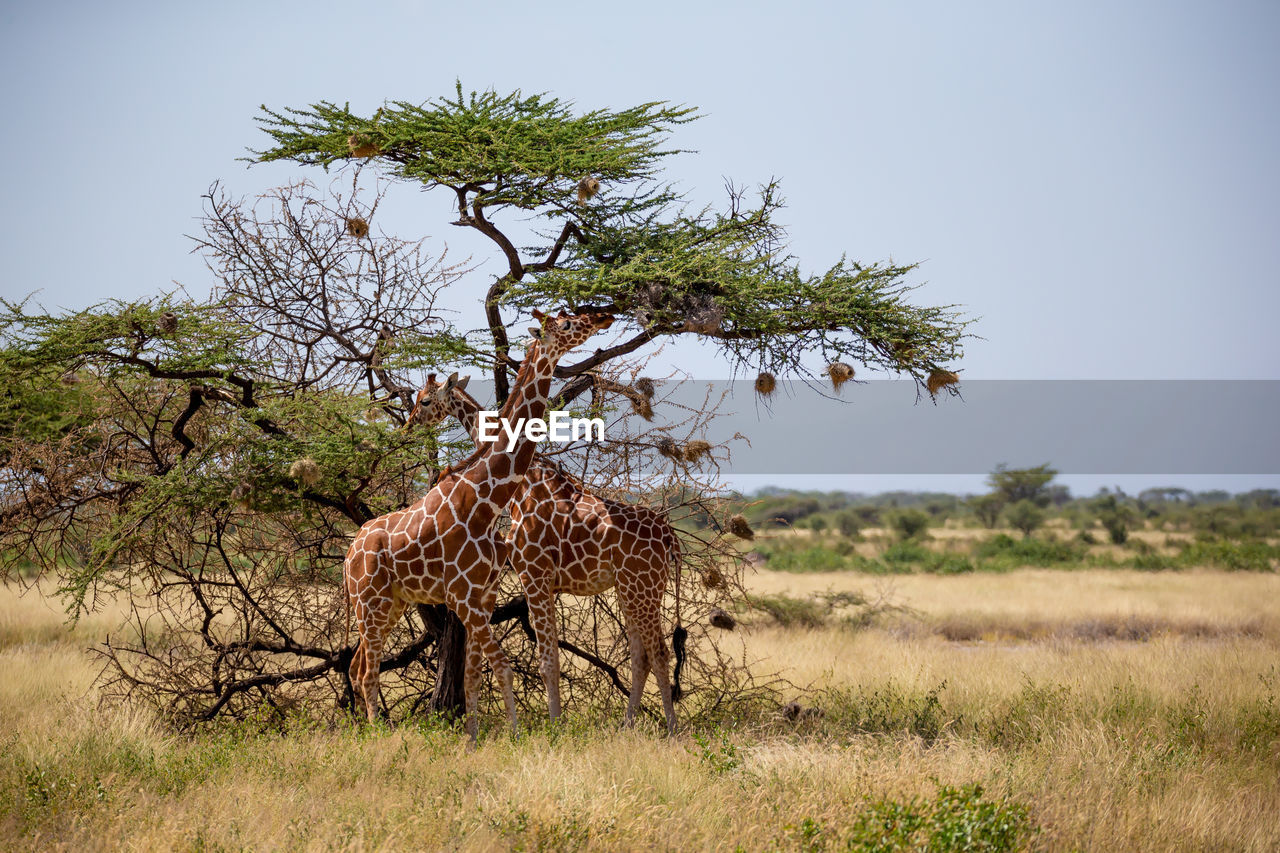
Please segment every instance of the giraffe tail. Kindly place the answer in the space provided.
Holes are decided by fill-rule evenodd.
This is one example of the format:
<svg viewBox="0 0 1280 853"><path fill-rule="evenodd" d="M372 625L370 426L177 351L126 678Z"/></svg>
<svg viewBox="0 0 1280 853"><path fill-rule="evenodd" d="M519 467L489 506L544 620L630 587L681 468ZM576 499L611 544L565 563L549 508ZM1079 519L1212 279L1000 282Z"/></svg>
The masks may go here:
<svg viewBox="0 0 1280 853"><path fill-rule="evenodd" d="M686 658L686 645L688 632L681 623L680 588L683 562L680 542L674 530L668 526L669 544L669 555L675 572L675 625L672 636L672 643L675 662L672 685L672 700L677 703L683 698L684 694L680 681Z"/></svg>

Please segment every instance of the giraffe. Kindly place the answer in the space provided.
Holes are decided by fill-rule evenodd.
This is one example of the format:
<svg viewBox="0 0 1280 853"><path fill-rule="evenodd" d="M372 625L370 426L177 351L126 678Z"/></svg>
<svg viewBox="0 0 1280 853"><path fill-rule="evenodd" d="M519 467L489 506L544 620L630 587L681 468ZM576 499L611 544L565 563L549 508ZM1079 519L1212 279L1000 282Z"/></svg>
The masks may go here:
<svg viewBox="0 0 1280 853"><path fill-rule="evenodd" d="M624 725L633 726L645 683L651 670L660 690L669 735L675 732L674 698L679 698L679 662L676 669L674 696L668 677L669 658L659 613L667 585L669 568L680 564L680 545L665 513L648 507L617 502L599 496L543 458L536 456L509 507L512 525L508 538L509 556L525 591L552 720L560 714L560 666L555 601L557 592L589 597L616 587L628 634L632 680ZM430 374L406 425L433 425L452 415L477 440L479 403L464 390L465 383L439 383Z"/></svg>
<svg viewBox="0 0 1280 853"><path fill-rule="evenodd" d="M492 527L514 494L533 459L534 445L521 434L509 451L505 440L481 445L468 458L443 470L432 489L415 504L366 522L353 539L344 563L344 584L361 642L350 666L351 685L372 723L377 714L379 676L384 640L409 603L445 603L459 618L467 631L464 682L467 734L476 743L478 694L483 654L501 683L509 722L515 732L516 718L511 667L488 624L495 604L497 579L507 558L508 547ZM528 348L501 416L513 424L521 418L543 418L552 375L557 362L565 354L613 322L610 315L597 312L549 317L533 312L542 325L541 334ZM444 390L450 391L458 381L451 376Z"/></svg>

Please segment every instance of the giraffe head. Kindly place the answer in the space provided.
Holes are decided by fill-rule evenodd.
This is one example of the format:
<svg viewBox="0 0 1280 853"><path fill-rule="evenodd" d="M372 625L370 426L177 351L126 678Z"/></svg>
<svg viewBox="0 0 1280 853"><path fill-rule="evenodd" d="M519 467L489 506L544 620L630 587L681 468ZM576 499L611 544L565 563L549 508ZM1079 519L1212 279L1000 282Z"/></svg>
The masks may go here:
<svg viewBox="0 0 1280 853"><path fill-rule="evenodd" d="M530 333L542 343L542 352L554 362L558 361L562 356L583 343L598 331L609 328L613 321L613 316L605 312L593 311L576 314L568 314L561 310L554 318L535 309L531 314L540 324L541 328L534 327L529 329Z"/></svg>
<svg viewBox="0 0 1280 853"><path fill-rule="evenodd" d="M459 402L453 391L465 389L470 376L459 378L456 372L442 382L438 382L434 373L429 374L426 383L418 393L415 404L406 421L405 429L418 425L432 427L451 415L458 415L457 407Z"/></svg>

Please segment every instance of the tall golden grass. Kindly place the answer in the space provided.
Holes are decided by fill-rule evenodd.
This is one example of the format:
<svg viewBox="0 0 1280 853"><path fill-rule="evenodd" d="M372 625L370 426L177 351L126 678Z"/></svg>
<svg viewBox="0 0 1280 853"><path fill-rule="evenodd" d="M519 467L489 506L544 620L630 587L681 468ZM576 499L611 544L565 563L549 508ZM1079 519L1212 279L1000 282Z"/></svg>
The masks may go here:
<svg viewBox="0 0 1280 853"><path fill-rule="evenodd" d="M754 575L753 593L799 597L840 590L894 606L869 625L836 609L818 629L785 629L761 613L745 613L738 629L743 655L809 689L794 698L821 711L789 722L780 711L720 731L688 732L668 741L652 730L621 732L615 720L572 715L559 727L531 720L519 741L506 737L497 720L473 753L460 733L443 726L321 728L300 720L285 733L242 725L180 738L135 711L101 706L93 688L94 663L83 649L117 627L111 608L68 629L58 608L37 594L0 589L0 845L8 849L625 849L842 849L858 814L872 801L923 802L942 786L980 783L991 800L1024 804L1038 831L1023 843L1045 849L1275 849L1280 846L1280 784L1280 575L1212 572L1146 573L1101 570L952 576ZM1129 640L1106 625L1146 626Z"/></svg>

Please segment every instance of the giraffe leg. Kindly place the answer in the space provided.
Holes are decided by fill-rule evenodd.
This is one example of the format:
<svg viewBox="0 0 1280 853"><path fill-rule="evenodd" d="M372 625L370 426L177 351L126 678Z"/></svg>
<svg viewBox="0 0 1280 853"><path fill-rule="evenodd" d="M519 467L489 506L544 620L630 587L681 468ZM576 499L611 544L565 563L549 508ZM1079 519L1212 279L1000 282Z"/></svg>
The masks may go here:
<svg viewBox="0 0 1280 853"><path fill-rule="evenodd" d="M555 596L550 584L545 580L522 574L532 627L535 633L541 673L543 677L548 699L549 718L556 721L561 711L560 692L560 666Z"/></svg>
<svg viewBox="0 0 1280 853"><path fill-rule="evenodd" d="M628 705L624 719L624 728L630 728L634 726L635 718L640 706L645 682L647 678L649 668L642 639L636 630L632 620L627 619L627 631L630 648L630 658L632 681Z"/></svg>
<svg viewBox="0 0 1280 853"><path fill-rule="evenodd" d="M513 734L517 734L517 717L513 686L514 675L512 667L493 634L488 619L493 607L490 600L490 608L458 608L464 612L459 614L467 630L464 676L464 689L466 708L466 719L465 728L474 747L478 736L478 702L483 660L487 658L496 678L500 683L509 721ZM491 590L485 598L496 599L496 590Z"/></svg>
<svg viewBox="0 0 1280 853"><path fill-rule="evenodd" d="M663 704L668 736L674 736L676 728L676 720L671 686L669 678L669 653L661 631L645 631L644 643L646 648L646 658L657 681Z"/></svg>
<svg viewBox="0 0 1280 853"><path fill-rule="evenodd" d="M660 608L662 595L665 590L654 585L634 589L631 585L620 583L618 589L623 611L627 621L627 630L632 649L633 684L627 724L631 725L638 710L645 680L651 670L657 683L662 701L669 736L675 734L676 722L669 671L670 654L663 637ZM639 669L636 665L637 647L644 664Z"/></svg>
<svg viewBox="0 0 1280 853"><path fill-rule="evenodd" d="M389 573L381 565L378 548L364 554L362 561L363 575L354 584L353 609L360 640L352 665L353 687L362 697L369 722L374 722L381 714L380 691L380 669L385 638L404 611L404 602L395 600Z"/></svg>

